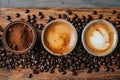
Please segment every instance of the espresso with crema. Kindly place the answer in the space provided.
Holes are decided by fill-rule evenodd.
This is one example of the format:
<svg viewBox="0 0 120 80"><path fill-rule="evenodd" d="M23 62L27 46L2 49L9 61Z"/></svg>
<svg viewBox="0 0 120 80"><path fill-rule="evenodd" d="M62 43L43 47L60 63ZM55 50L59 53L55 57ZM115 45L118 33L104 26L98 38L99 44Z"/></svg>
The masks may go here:
<svg viewBox="0 0 120 80"><path fill-rule="evenodd" d="M89 25L88 29L86 29L84 37L85 43L86 46L88 50L94 53L98 54L102 54L106 52L107 52L113 48L115 39L114 31L113 27L110 27L112 26L102 21L100 21L95 23L94 23L90 25Z"/></svg>
<svg viewBox="0 0 120 80"><path fill-rule="evenodd" d="M44 40L45 44L48 48L48 49L57 54L62 54L67 52L71 48L71 44L73 44L72 41L72 37L74 33L74 32L70 26L70 25L64 22L55 22L51 24L46 28L44 35Z"/></svg>

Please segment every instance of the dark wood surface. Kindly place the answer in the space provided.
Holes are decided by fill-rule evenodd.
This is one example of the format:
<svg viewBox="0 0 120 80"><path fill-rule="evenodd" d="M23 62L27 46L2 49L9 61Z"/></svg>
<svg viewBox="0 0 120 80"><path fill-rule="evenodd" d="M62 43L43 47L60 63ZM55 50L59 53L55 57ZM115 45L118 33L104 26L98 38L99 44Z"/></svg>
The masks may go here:
<svg viewBox="0 0 120 80"><path fill-rule="evenodd" d="M21 69L17 68L17 69L11 71L4 69L0 69L0 80L120 80L120 69L115 69L115 72L104 72L103 67L101 67L100 70L100 72L94 72L94 70L91 74L87 74L86 72L86 68L85 70L81 70L79 71L77 76L73 76L71 73L71 72L68 71L66 75L61 75L56 69L55 73L44 72L42 73L36 74L35 73L31 79L27 78L27 75L32 72L30 69ZM27 8L0 8L0 25L5 28L8 23L10 22L6 20L6 16L9 15L12 17L12 21L16 20L25 19L26 19L28 14L34 14L38 15L39 10L40 11L43 12L44 16L45 14L45 18L41 20L38 17L37 19L37 23L41 23L45 25L47 21L48 17L48 16L52 16L56 18L57 18L57 14L65 14L66 8L30 8L30 13L26 14L25 15L24 10ZM93 15L94 18L97 18L98 16L98 15L102 14L104 18L104 19L110 17L112 18L109 20L113 20L116 21L117 20L116 16L119 12L120 14L120 8L70 8L70 10L72 10L74 14L77 14L80 18L83 14L84 16L91 15L93 10L95 10L99 13L97 15ZM20 13L21 17L20 18L16 18L15 15L16 13ZM117 14L111 14L112 10L116 10L117 12ZM72 17L71 15L70 17Z"/></svg>

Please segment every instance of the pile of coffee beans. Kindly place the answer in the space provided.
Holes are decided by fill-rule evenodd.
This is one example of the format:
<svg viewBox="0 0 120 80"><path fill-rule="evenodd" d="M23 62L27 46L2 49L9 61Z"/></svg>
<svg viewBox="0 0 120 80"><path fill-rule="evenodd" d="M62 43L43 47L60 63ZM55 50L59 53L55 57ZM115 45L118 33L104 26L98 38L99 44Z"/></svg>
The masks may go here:
<svg viewBox="0 0 120 80"><path fill-rule="evenodd" d="M32 73L28 74L28 78L32 78L32 74L37 74L40 72L47 72L54 73L54 70L57 68L59 72L63 75L67 74L67 72L68 70L72 72L73 75L77 75L78 71L78 70L82 70L87 69L87 73L91 73L92 71L99 72L100 67L103 66L104 66L104 71L107 72L114 72L116 68L119 69L120 69L120 42L118 42L118 45L116 49L109 55L102 57L100 57L94 56L86 52L82 45L81 40L81 34L86 24L93 20L96 20L91 16L94 15L98 15L98 16L98 19L102 19L104 15L100 15L99 16L97 11L92 11L90 15L86 16L79 17L77 14L72 14L74 13L70 10L67 10L65 14L58 14L58 18L66 20L73 24L77 31L78 35L78 40L77 44L75 48L72 52L67 55L63 56L56 56L52 55L45 50L41 42L41 39L38 39L36 44L34 48L30 51L24 54L17 54L7 51L2 43L0 35L0 68L4 68L12 70L16 68L17 67L24 69L30 68L32 71ZM26 21L32 24L36 29L43 30L44 26L43 24L37 24L36 21L36 17L38 17L34 14L30 15L28 15ZM119 20L115 21L110 21L109 19L105 19L111 22L117 29L118 30L118 34L120 37L120 22L119 15L119 14L115 16L119 19ZM38 12L40 19L43 19L45 15L41 12ZM52 16L49 16L48 21L49 22L56 19ZM7 15L7 20L11 20L11 16ZM30 12L30 10L26 9L25 12L26 14ZM115 10L111 12L113 15L117 13ZM20 14L18 13L17 12L16 17L20 17ZM68 17L70 16L74 16L72 18ZM118 41L120 41L119 39Z"/></svg>

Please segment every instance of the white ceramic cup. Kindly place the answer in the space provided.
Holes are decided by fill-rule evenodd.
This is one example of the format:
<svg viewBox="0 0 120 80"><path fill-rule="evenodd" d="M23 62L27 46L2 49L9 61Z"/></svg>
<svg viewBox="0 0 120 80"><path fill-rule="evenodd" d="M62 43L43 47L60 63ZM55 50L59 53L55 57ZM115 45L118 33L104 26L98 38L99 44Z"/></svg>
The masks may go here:
<svg viewBox="0 0 120 80"><path fill-rule="evenodd" d="M73 25L67 21L66 20L58 19L56 20L54 20L47 24L43 30L41 36L42 43L45 49L50 53L57 56L67 55L69 53L75 48L77 41L78 37L77 32ZM59 54L55 53L48 48L45 44L44 39L44 35L46 30L50 25L51 24L56 23L57 22L63 22L68 24L69 26L73 31L73 33L71 37L70 44L71 45L70 49L66 52L62 54Z"/></svg>
<svg viewBox="0 0 120 80"><path fill-rule="evenodd" d="M82 36L81 37L83 46L87 52L95 56L105 56L113 52L113 51L116 47L118 42L118 35L116 30L114 26L109 22L105 20L94 20L90 22L85 26L85 27L82 32ZM110 28L111 26L112 30L113 28L114 34L115 39L114 39L112 48L106 52L101 54L96 53L89 49L88 48L86 44L85 45L85 40L84 39L86 31L90 26L91 25L97 22L98 22L101 21L109 25Z"/></svg>

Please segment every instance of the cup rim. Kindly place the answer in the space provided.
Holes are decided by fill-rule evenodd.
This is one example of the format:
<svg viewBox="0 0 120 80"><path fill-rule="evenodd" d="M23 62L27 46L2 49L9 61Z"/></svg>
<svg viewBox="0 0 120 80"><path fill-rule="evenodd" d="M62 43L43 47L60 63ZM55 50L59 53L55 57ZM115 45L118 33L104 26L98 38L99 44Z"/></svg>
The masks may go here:
<svg viewBox="0 0 120 80"><path fill-rule="evenodd" d="M96 56L105 56L113 52L117 46L118 40L118 34L116 29L114 25L111 23L105 20L97 19L99 20L94 20L88 23L85 27L82 32L82 39L81 37L83 46L88 53L93 55ZM111 26L109 27L112 27L114 32L115 39L113 45L113 47L109 50L101 54L96 54L96 53L91 51L90 49L89 51L85 43L84 38L85 33L89 26L94 23L101 21Z"/></svg>
<svg viewBox="0 0 120 80"><path fill-rule="evenodd" d="M18 21L14 21L9 23L6 27L3 33L2 37L2 41L6 49L14 53L21 54L19 53L24 53L32 49L34 46L36 42L37 35L35 30L33 26L29 23L25 21L19 20ZM32 31L33 36L33 40L30 46L27 48L21 51L18 51L11 48L8 44L6 40L6 34L8 30L12 25L16 24L19 23L27 25Z"/></svg>
<svg viewBox="0 0 120 80"><path fill-rule="evenodd" d="M44 47L49 53L56 56L60 56L69 54L75 47L77 43L78 37L78 36L77 32L74 26L69 22L65 20L59 19L55 20L54 20L45 25L45 26L42 32L41 36L41 40ZM74 44L70 50L65 53L61 54L58 54L53 52L45 45L44 40L44 35L45 31L47 28L47 26L48 28L50 24L55 23L56 22L63 22L69 24L67 25L71 25L70 26L74 32L75 40L74 39Z"/></svg>

